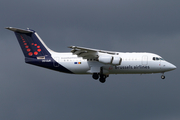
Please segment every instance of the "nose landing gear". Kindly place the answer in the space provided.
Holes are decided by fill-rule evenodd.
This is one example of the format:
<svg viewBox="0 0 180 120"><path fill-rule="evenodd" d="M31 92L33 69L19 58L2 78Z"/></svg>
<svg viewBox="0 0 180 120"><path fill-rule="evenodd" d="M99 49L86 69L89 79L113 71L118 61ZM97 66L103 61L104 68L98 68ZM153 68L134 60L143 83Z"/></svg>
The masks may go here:
<svg viewBox="0 0 180 120"><path fill-rule="evenodd" d="M161 75L161 79L165 79L165 76L163 75Z"/></svg>

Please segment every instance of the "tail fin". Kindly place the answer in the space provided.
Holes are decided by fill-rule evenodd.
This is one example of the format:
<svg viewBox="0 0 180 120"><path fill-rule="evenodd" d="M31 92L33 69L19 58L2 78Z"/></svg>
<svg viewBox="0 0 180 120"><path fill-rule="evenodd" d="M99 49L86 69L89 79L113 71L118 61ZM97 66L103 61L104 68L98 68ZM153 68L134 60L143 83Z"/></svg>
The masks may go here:
<svg viewBox="0 0 180 120"><path fill-rule="evenodd" d="M73 73L71 71L61 65L57 62L51 57L51 53L54 53L54 51L53 51L46 46L45 44L34 30L27 29L27 30L10 27L5 28L12 31L14 31L20 45L25 57L25 61L26 63L42 67L47 68L53 70L69 73Z"/></svg>
<svg viewBox="0 0 180 120"><path fill-rule="evenodd" d="M12 31L14 31L19 43L21 48L23 52L25 57L28 58L35 58L43 56L49 56L52 54L49 52L53 51L49 49L45 44L34 30L26 29L28 30L26 30L10 27L5 28L8 29Z"/></svg>

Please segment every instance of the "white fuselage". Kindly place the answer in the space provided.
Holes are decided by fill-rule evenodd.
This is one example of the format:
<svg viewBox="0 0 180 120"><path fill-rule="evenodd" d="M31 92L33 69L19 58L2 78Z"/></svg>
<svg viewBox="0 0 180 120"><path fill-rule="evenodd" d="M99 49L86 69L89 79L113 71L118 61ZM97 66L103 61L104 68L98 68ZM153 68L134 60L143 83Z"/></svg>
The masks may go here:
<svg viewBox="0 0 180 120"><path fill-rule="evenodd" d="M60 64L69 70L76 74L92 74L93 72L97 70L97 72L102 65L103 67L103 73L108 75L109 74L139 74L158 73L164 73L164 72L172 70L176 68L174 65L164 60L159 56L155 54L151 53L118 53L118 57L119 55L122 59L122 61L121 65L117 65L105 64L98 61L94 59L84 59L81 57L76 56L78 55L74 55L71 53L58 53L54 52L52 55L53 59ZM153 60L153 58L158 58L157 60ZM93 66L97 66L95 68L91 69Z"/></svg>
<svg viewBox="0 0 180 120"><path fill-rule="evenodd" d="M48 48L43 41L34 30L28 29L24 30L24 29L15 28L11 27L7 27L8 30L14 31L18 41L24 54L26 63L38 66L57 71L62 72L74 74L92 74L92 78L96 80L99 79L100 83L104 83L109 74L139 74L162 73L176 69L176 66L166 61L158 55L151 53L126 53L109 51L89 48L77 46L68 46L72 49L70 53L61 53L55 52ZM160 78L165 79L164 74Z"/></svg>

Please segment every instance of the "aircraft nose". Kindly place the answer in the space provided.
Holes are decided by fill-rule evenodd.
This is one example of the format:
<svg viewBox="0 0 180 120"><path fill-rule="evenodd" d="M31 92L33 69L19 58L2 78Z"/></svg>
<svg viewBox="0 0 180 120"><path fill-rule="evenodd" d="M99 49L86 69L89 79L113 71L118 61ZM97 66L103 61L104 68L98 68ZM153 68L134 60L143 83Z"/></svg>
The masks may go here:
<svg viewBox="0 0 180 120"><path fill-rule="evenodd" d="M173 70L177 68L176 66L172 64L171 68L173 69Z"/></svg>
<svg viewBox="0 0 180 120"><path fill-rule="evenodd" d="M167 68L170 70L175 70L177 67L174 65L170 63L168 63Z"/></svg>

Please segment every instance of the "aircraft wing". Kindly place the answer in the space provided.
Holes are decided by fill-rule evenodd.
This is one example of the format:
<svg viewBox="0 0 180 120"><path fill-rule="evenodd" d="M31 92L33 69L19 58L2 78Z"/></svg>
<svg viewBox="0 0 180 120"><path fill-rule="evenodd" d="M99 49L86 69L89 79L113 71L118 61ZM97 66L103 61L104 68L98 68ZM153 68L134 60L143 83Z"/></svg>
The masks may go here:
<svg viewBox="0 0 180 120"><path fill-rule="evenodd" d="M112 55L116 55L117 53L116 52L101 50L95 49L83 47L75 46L71 46L68 48L72 48L71 52L74 54L78 55L79 57L83 57L84 59L91 58L97 58L99 54L99 53L103 53Z"/></svg>

